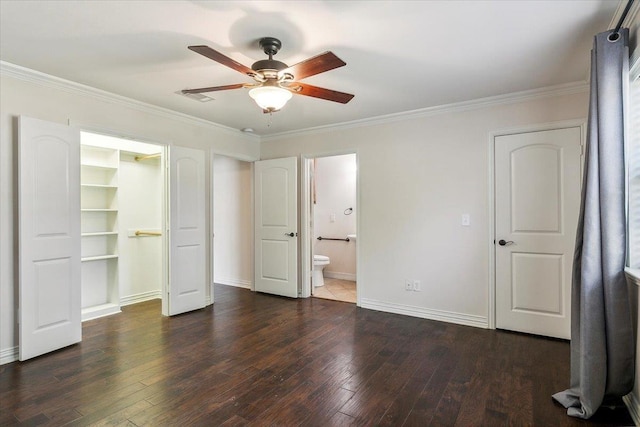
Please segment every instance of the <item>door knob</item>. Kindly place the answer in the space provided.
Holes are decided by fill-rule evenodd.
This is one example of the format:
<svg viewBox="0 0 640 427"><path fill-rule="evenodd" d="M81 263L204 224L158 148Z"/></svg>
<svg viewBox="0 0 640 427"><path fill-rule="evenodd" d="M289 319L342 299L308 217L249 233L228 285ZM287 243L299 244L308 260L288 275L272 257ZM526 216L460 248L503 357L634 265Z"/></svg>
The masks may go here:
<svg viewBox="0 0 640 427"><path fill-rule="evenodd" d="M510 245L508 244L512 244L515 242L513 241L505 241L504 239L500 239L502 240L499 240L498 244L501 246Z"/></svg>
<svg viewBox="0 0 640 427"><path fill-rule="evenodd" d="M295 233L293 232L289 232L291 233L284 233L286 236L293 237L295 236Z"/></svg>

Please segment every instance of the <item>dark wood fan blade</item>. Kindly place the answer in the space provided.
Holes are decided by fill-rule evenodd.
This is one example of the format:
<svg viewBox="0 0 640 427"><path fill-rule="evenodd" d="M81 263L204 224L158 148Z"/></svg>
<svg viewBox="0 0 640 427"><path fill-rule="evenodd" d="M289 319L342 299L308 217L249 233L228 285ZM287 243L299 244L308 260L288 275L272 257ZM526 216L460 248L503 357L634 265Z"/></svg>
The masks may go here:
<svg viewBox="0 0 640 427"><path fill-rule="evenodd" d="M289 67L279 72L279 75L288 74L292 74L297 81L305 78L311 76L331 70L346 65L346 63L339 58L333 53L328 51Z"/></svg>
<svg viewBox="0 0 640 427"><path fill-rule="evenodd" d="M298 82L293 82L289 85L286 88L297 94L318 98L345 104L349 102L354 96L354 95L346 93L318 87Z"/></svg>
<svg viewBox="0 0 640 427"><path fill-rule="evenodd" d="M230 85L212 87L209 87L192 89L188 89L182 90L182 94L192 94L210 92L226 90L242 88L244 87L244 84L234 84Z"/></svg>
<svg viewBox="0 0 640 427"><path fill-rule="evenodd" d="M199 45L197 46L188 46L188 50L189 49L206 57L222 64L235 70L247 75L252 76L256 74L256 72L250 68L234 60L211 48L205 45Z"/></svg>

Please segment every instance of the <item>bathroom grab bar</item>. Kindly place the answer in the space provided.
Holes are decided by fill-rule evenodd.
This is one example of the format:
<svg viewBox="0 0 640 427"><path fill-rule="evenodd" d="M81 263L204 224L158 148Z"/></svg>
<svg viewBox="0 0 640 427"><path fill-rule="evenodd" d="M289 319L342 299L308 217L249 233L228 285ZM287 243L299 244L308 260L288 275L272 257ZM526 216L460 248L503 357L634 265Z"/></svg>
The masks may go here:
<svg viewBox="0 0 640 427"><path fill-rule="evenodd" d="M347 237L348 238L328 238L319 236L318 238L317 236L317 240L326 240L339 241L343 241L348 242L351 240Z"/></svg>

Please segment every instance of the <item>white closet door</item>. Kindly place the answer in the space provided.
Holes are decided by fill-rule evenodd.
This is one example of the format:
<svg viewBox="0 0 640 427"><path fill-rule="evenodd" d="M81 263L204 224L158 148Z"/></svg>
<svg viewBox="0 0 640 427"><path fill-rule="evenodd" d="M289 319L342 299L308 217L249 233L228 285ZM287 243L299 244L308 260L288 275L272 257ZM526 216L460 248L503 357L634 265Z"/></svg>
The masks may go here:
<svg viewBox="0 0 640 427"><path fill-rule="evenodd" d="M297 225L298 221L297 200L297 160L295 157L276 159L255 162L255 275L255 291L296 298L298 294L298 240Z"/></svg>
<svg viewBox="0 0 640 427"><path fill-rule="evenodd" d="M170 272L169 295L169 315L174 315L202 308L206 303L206 232L205 225L206 221L205 202L205 154L202 150L179 147L170 147Z"/></svg>
<svg viewBox="0 0 640 427"><path fill-rule="evenodd" d="M81 320L80 207L80 135L78 130L66 126L20 116L19 125L19 284L19 360L25 360L81 341Z"/></svg>

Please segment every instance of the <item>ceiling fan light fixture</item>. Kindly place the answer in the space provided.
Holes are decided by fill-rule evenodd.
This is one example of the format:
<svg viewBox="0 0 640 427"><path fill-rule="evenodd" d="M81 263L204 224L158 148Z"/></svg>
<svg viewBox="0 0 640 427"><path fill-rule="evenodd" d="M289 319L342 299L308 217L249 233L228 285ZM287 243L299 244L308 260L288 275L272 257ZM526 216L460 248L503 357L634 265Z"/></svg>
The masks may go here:
<svg viewBox="0 0 640 427"><path fill-rule="evenodd" d="M254 88L249 91L249 96L256 102L258 106L267 111L276 111L281 109L287 102L292 97L292 93L289 91L280 87L268 85L269 86L262 86Z"/></svg>

